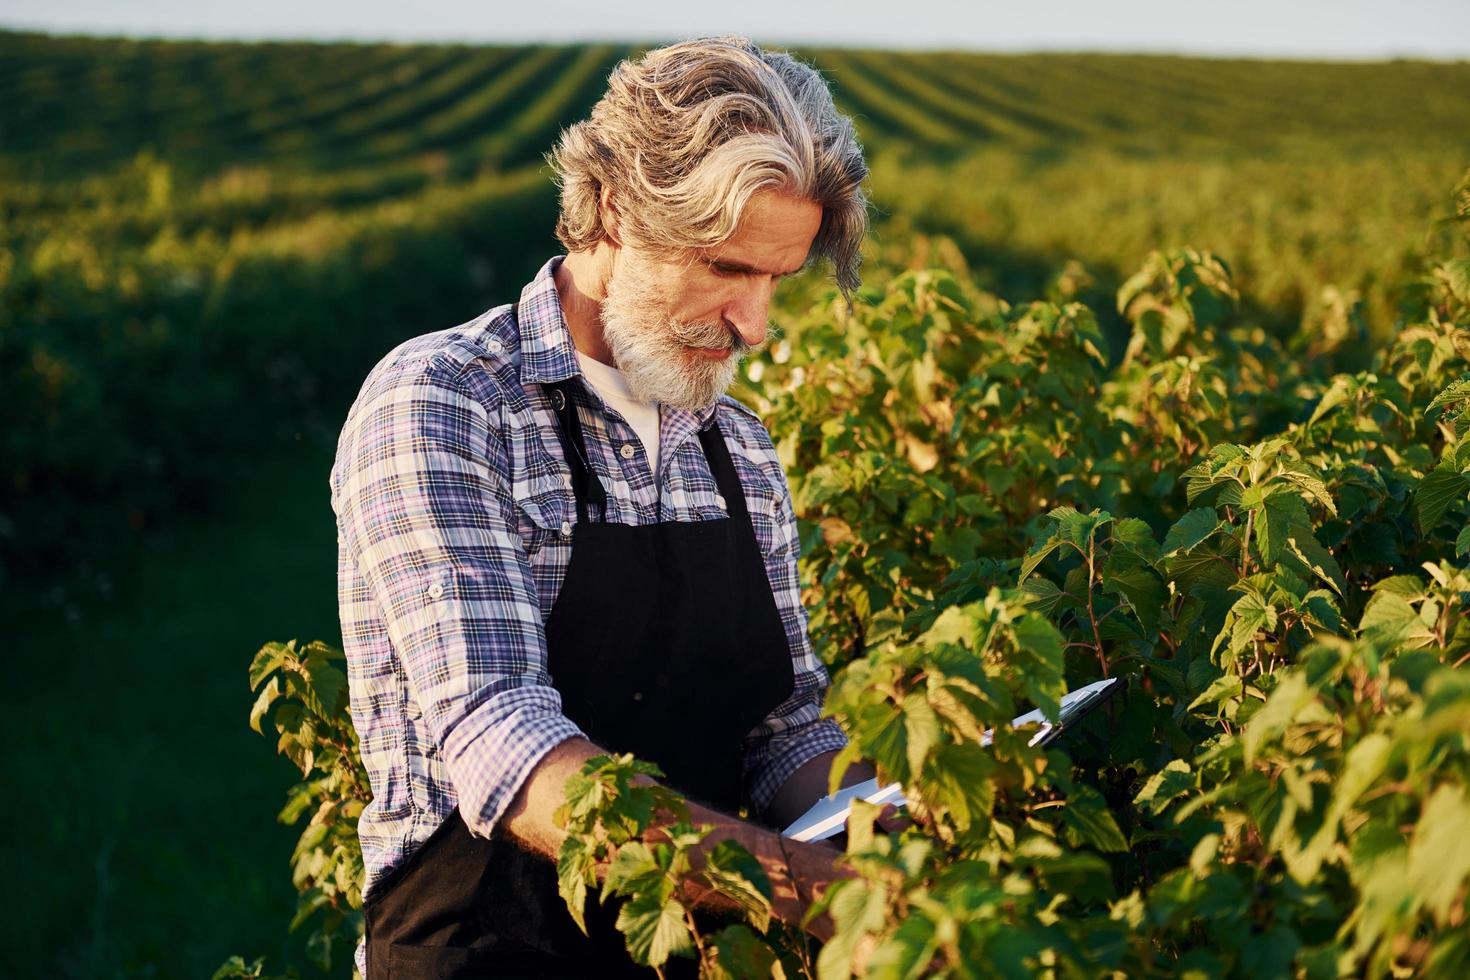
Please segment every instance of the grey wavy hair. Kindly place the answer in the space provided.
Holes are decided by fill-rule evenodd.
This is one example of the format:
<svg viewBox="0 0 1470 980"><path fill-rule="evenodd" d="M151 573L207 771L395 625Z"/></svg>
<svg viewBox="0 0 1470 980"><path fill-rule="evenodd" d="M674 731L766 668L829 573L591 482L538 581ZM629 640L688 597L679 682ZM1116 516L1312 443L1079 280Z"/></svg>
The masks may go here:
<svg viewBox="0 0 1470 980"><path fill-rule="evenodd" d="M869 173L851 119L837 112L825 79L812 67L782 52L765 52L743 36L698 38L649 51L636 61L621 60L610 74L608 88L587 119L566 128L548 158L560 187L560 211L555 234L568 251L587 250L606 238L599 201L602 188L608 187L617 206L619 236L630 243L666 254L717 246L733 235L745 205L754 192L768 188L817 202L824 212L806 261L830 259L836 283L847 300L860 284L861 246L868 224L868 200L861 185Z"/></svg>

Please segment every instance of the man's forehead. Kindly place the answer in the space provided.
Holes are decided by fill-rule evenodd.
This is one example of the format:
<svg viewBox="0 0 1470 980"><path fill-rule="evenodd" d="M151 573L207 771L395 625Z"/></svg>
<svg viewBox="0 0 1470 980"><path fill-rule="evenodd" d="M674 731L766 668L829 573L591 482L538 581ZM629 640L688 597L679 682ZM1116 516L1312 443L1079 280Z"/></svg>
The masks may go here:
<svg viewBox="0 0 1470 980"><path fill-rule="evenodd" d="M732 235L723 243L710 249L705 257L742 272L764 275L792 275L804 268L823 215L822 206L813 201L763 188L750 198Z"/></svg>

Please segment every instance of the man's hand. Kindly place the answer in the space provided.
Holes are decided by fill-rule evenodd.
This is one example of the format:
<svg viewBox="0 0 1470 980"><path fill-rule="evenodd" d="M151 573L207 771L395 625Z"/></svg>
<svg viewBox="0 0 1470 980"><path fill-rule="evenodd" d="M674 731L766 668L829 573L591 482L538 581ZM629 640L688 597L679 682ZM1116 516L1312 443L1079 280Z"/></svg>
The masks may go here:
<svg viewBox="0 0 1470 980"><path fill-rule="evenodd" d="M734 839L760 862L773 886L773 915L798 928L806 910L838 877L851 877L855 873L833 864L843 853L827 844L809 844L781 839L777 832L688 800L690 823L714 825L715 831L690 854L696 871L711 850L723 840ZM506 831L522 845L553 861L566 834L554 824L553 813L563 800L566 779L580 770L586 760L605 751L584 739L571 738L556 746L534 767L503 817ZM729 911L735 907L716 893L708 890L685 896L691 903ZM824 941L834 932L830 917L824 914L807 927L811 934ZM638 781L653 784L653 780L643 776Z"/></svg>
<svg viewBox="0 0 1470 980"><path fill-rule="evenodd" d="M901 813L899 808L891 802L883 805L875 820L880 829L887 833L898 833L915 825L913 820L905 814Z"/></svg>

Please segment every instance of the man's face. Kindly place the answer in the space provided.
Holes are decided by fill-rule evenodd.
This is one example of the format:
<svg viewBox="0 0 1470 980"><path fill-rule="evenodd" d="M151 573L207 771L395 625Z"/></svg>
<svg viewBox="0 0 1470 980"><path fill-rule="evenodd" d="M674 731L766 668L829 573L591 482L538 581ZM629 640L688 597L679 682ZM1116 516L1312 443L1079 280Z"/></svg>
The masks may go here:
<svg viewBox="0 0 1470 980"><path fill-rule="evenodd" d="M619 249L600 312L604 338L634 394L641 400L696 411L709 405L728 389L743 357L765 345L770 298L780 280L802 268L820 224L823 209L815 202L763 189L751 197L734 234L722 246L675 261L665 261L628 245Z"/></svg>

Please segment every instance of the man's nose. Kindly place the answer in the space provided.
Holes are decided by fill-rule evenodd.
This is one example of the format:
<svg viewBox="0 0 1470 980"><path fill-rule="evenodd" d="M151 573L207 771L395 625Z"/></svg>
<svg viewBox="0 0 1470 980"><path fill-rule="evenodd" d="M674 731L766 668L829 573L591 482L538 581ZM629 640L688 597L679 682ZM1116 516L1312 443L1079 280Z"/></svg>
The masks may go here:
<svg viewBox="0 0 1470 980"><path fill-rule="evenodd" d="M776 284L774 278L752 277L750 282L726 308L725 317L748 346L757 347L766 339L770 303Z"/></svg>

